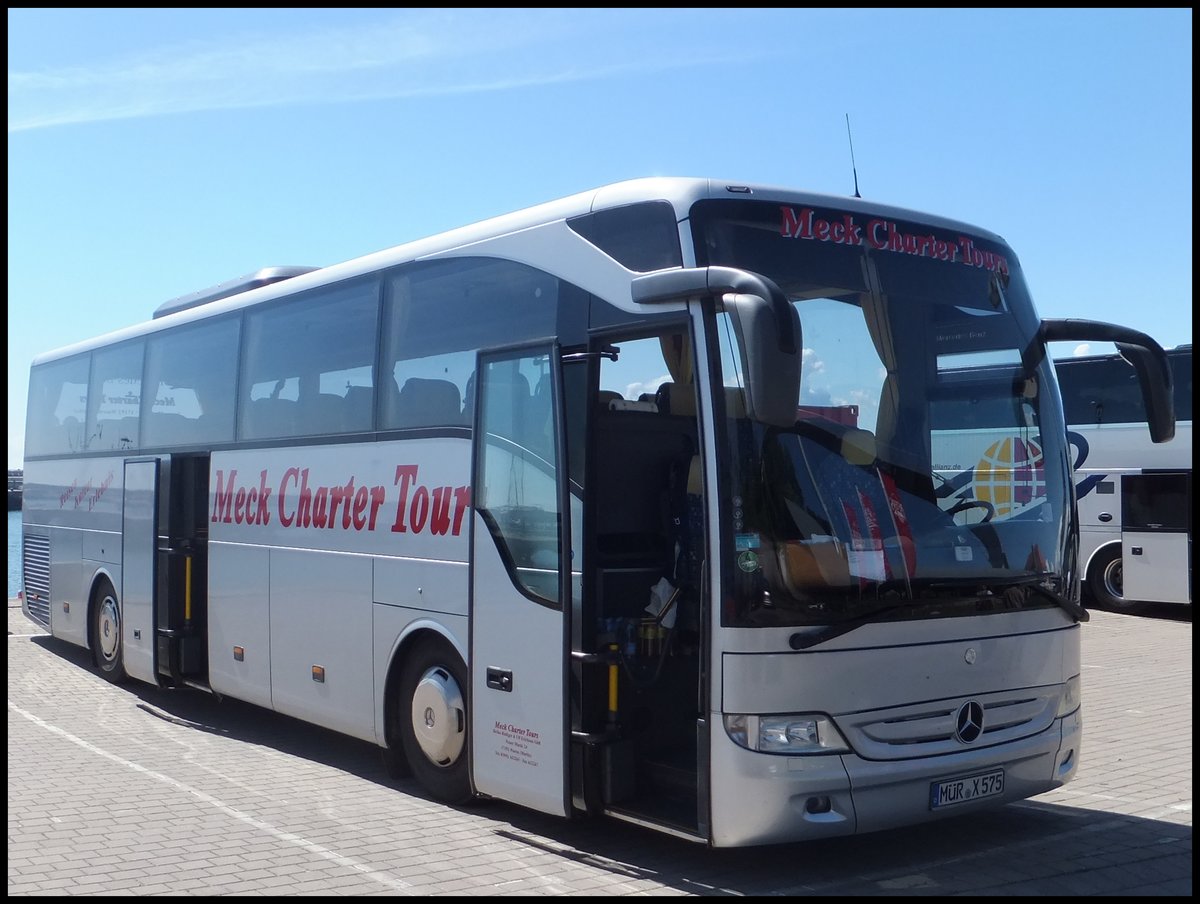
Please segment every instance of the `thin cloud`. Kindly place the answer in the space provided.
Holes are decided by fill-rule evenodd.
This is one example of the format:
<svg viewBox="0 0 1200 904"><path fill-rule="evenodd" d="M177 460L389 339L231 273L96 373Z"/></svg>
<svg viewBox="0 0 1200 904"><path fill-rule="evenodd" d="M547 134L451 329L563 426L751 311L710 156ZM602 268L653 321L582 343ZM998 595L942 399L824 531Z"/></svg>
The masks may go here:
<svg viewBox="0 0 1200 904"><path fill-rule="evenodd" d="M672 382L672 378L670 374L666 374L649 380L627 384L623 394L626 399L634 400L639 399L642 394L654 394L661 385L665 383Z"/></svg>
<svg viewBox="0 0 1200 904"><path fill-rule="evenodd" d="M100 65L33 72L9 71L9 133L56 126L214 110L321 103L335 103L503 91L532 86L603 78L721 62L722 52L642 53L628 45L620 58L622 44L595 40L597 29L618 24L616 19L560 11L510 11L493 15L485 10L473 10L470 15L438 14L260 38L172 46Z"/></svg>

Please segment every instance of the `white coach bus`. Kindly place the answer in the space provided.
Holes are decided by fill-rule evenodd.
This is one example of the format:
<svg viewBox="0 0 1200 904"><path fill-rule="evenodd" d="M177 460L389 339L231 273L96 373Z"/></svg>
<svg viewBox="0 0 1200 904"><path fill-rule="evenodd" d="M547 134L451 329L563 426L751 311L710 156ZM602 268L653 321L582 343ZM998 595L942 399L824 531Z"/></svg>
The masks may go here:
<svg viewBox="0 0 1200 904"><path fill-rule="evenodd" d="M1169 444L1153 443L1145 427L1145 411L1134 367L1118 353L1061 358L1054 361L1074 453L1080 526L1080 564L1085 589L1095 605L1112 610L1134 610L1146 603L1192 603L1192 350L1189 344L1166 350L1173 377L1176 436Z"/></svg>
<svg viewBox="0 0 1200 904"><path fill-rule="evenodd" d="M24 464L24 611L58 638L88 648L105 677L233 697L377 744L393 767L410 769L430 796L453 805L488 796L569 818L605 814L720 848L815 839L909 825L1034 796L1069 782L1079 765L1081 735L1078 537L1066 427L1047 342L1118 340L1140 357L1154 438L1174 431L1163 349L1143 334L1110 324L1038 319L1013 251L998 236L955 221L855 199L699 179L646 179L611 185L323 269L275 268L164 304L149 321L33 359ZM942 493L932 457L966 403L985 397L1024 450L1037 448L1035 492L1015 493L1020 463L995 449L986 483L968 504ZM1006 379L976 379L978 363L1005 365Z"/></svg>

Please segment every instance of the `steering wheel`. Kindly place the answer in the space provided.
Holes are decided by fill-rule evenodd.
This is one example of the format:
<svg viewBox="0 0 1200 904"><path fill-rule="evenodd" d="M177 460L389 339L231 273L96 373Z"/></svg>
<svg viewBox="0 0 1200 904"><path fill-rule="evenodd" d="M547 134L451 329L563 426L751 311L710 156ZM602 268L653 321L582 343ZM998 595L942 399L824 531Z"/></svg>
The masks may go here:
<svg viewBox="0 0 1200 904"><path fill-rule="evenodd" d="M979 499L962 499L952 507L946 511L946 514L951 517L961 512L974 508L981 508L985 510L981 523L985 523L991 521L995 514L995 508L992 503Z"/></svg>

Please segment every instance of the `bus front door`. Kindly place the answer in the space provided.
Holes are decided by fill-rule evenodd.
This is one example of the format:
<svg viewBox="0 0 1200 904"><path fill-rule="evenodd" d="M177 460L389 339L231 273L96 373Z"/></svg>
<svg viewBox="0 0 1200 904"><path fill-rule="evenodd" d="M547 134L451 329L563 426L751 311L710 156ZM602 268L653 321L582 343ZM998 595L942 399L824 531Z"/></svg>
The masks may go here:
<svg viewBox="0 0 1200 904"><path fill-rule="evenodd" d="M472 773L475 791L555 815L569 813L567 773L568 725L566 696L569 600L572 593L570 535L580 501L569 492L563 445L560 358L556 344L480 354L477 364L472 500L470 658Z"/></svg>

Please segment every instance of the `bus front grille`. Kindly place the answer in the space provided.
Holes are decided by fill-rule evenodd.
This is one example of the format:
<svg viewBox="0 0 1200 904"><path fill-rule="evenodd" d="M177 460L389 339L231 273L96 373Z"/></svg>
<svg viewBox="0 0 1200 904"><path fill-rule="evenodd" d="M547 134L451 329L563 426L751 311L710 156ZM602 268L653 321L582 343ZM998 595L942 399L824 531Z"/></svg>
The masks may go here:
<svg viewBox="0 0 1200 904"><path fill-rule="evenodd" d="M49 537L25 535L23 539L23 579L26 609L29 615L48 629L50 622L50 568Z"/></svg>
<svg viewBox="0 0 1200 904"><path fill-rule="evenodd" d="M1053 722L1063 690L1062 686L1047 686L871 711L840 715L836 721L857 753L869 760L895 760L957 752L968 746L977 747L1009 742L1045 731ZM967 732L967 740L959 735L960 716L963 706L978 703L983 715L979 733Z"/></svg>

